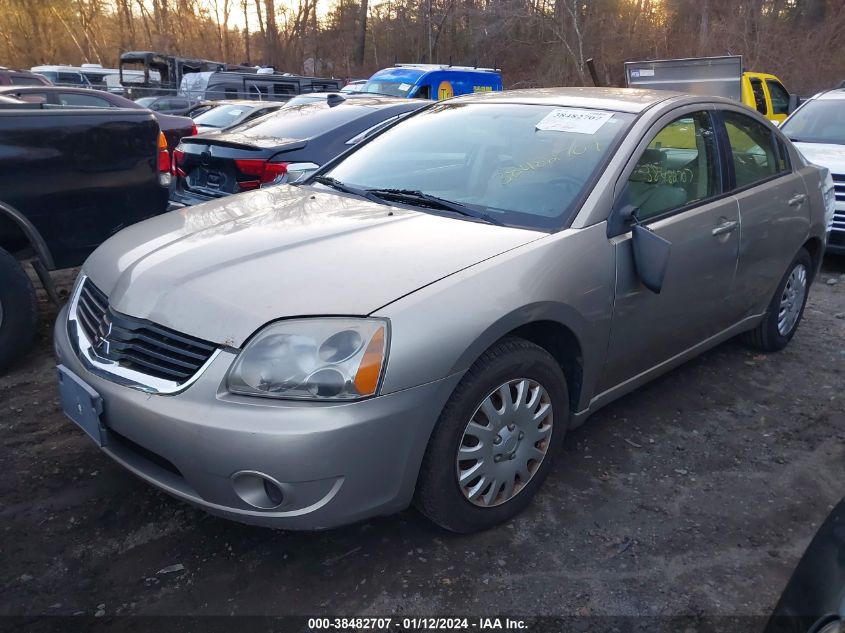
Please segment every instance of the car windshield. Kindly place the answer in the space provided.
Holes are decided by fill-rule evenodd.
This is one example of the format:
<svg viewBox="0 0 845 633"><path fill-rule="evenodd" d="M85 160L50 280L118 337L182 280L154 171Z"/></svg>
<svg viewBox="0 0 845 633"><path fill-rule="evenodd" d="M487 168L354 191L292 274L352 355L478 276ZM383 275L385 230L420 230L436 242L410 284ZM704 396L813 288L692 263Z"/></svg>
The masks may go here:
<svg viewBox="0 0 845 633"><path fill-rule="evenodd" d="M376 94L399 97L403 98L408 96L410 90L414 87L414 83L405 83L397 81L369 80L364 84L357 87L357 91Z"/></svg>
<svg viewBox="0 0 845 633"><path fill-rule="evenodd" d="M634 115L600 110L540 105L444 102L426 109L391 128L354 152L324 175L358 190L401 190L418 192L468 206L503 224L543 230L555 230L563 225L573 206L579 202L596 173L608 160L613 147L633 121Z"/></svg>
<svg viewBox="0 0 845 633"><path fill-rule="evenodd" d="M144 107L147 107L158 98L156 97L143 97L135 100L136 103Z"/></svg>
<svg viewBox="0 0 845 633"><path fill-rule="evenodd" d="M221 128L229 126L233 124L245 113L254 109L247 105L221 105L205 112L195 117L194 120L196 124L216 128Z"/></svg>
<svg viewBox="0 0 845 633"><path fill-rule="evenodd" d="M845 144L845 100L834 100L817 99L808 102L791 116L783 125L781 129L790 139L797 142L840 144Z"/></svg>

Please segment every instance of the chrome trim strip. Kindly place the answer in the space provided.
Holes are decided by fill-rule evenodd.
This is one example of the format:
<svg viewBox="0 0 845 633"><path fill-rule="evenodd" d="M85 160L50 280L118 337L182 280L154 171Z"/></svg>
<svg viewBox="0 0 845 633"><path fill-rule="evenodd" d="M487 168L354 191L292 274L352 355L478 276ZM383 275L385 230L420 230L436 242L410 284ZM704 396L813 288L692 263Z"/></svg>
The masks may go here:
<svg viewBox="0 0 845 633"><path fill-rule="evenodd" d="M150 394L171 395L182 392L195 382L211 364L222 350L218 347L212 353L206 362L186 382L180 383L156 377L121 366L115 362L97 355L91 342L76 318L78 302L87 275L81 273L75 285L68 310L67 327L69 336L78 357L90 372L106 380Z"/></svg>

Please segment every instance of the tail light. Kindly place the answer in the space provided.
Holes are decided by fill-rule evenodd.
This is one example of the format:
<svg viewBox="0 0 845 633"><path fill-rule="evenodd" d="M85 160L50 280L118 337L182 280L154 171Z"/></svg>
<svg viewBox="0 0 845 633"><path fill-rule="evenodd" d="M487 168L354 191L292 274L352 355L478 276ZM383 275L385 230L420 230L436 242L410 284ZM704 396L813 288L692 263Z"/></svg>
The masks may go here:
<svg viewBox="0 0 845 633"><path fill-rule="evenodd" d="M237 168L242 174L255 177L254 179L246 180L242 180L238 182L241 191L254 190L264 185L284 183L287 175L287 168L289 163L281 162L271 162L259 159L235 159L235 164Z"/></svg>
<svg viewBox="0 0 845 633"><path fill-rule="evenodd" d="M163 132L159 132L158 143L158 163L159 181L162 186L168 186L172 183L171 168L171 159L166 138Z"/></svg>
<svg viewBox="0 0 845 633"><path fill-rule="evenodd" d="M185 154L180 144L173 152L172 173L175 176L185 178L187 174L182 167L184 163Z"/></svg>
<svg viewBox="0 0 845 633"><path fill-rule="evenodd" d="M196 136L198 133L198 131L195 123L193 123L192 126L192 130L190 134L192 136Z"/></svg>

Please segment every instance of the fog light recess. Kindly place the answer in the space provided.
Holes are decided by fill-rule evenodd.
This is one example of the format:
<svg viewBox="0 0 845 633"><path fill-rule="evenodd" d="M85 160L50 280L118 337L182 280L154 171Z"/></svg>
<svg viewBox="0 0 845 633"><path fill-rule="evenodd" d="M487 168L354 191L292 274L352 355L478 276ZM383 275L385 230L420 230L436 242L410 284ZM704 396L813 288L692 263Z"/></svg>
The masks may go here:
<svg viewBox="0 0 845 633"><path fill-rule="evenodd" d="M264 510L276 509L284 503L286 495L282 484L266 474L255 471L239 471L232 476L232 484L235 492L244 502L253 507Z"/></svg>

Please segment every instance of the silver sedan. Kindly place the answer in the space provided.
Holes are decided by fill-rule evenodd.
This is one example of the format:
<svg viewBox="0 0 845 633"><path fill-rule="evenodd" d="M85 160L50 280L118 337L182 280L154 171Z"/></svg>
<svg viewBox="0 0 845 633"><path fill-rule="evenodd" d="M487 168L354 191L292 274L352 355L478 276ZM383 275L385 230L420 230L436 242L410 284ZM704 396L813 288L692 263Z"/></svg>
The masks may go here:
<svg viewBox="0 0 845 633"><path fill-rule="evenodd" d="M439 525L461 533L484 529L511 518L532 500L559 454L565 434L598 408L736 334L766 353L784 348L796 331L825 247L830 179L804 161L783 134L755 112L729 101L664 92L573 88L470 95L433 104L375 135L301 185L269 187L164 215L120 231L89 258L55 329L59 384L65 411L110 457L151 484L212 513L255 524L298 529L327 528L415 506Z"/></svg>

